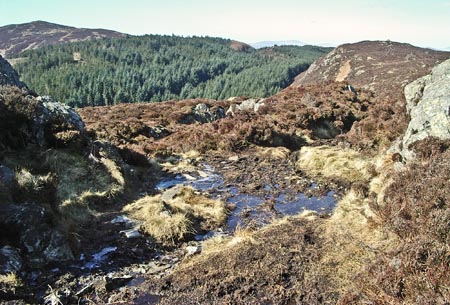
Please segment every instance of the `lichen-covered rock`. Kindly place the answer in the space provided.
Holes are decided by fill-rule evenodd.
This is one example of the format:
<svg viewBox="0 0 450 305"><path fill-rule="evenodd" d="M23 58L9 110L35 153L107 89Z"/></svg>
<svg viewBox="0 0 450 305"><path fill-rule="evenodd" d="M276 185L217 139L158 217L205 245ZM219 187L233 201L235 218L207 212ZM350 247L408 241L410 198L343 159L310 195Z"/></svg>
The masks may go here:
<svg viewBox="0 0 450 305"><path fill-rule="evenodd" d="M414 157L413 153L409 148L411 144L429 137L434 137L443 140L450 139L450 60L447 60L434 68L430 74L415 81L405 87L405 97L407 101L407 111L411 118L407 129L402 141L402 154L405 159L410 159Z"/></svg>
<svg viewBox="0 0 450 305"><path fill-rule="evenodd" d="M36 100L42 102L43 106L44 106L45 110L43 114L43 120L47 122L55 122L59 121L63 123L67 124L71 127L79 131L83 131L85 127L83 121L75 110L68 106L55 101L52 97L48 96L39 96Z"/></svg>
<svg viewBox="0 0 450 305"><path fill-rule="evenodd" d="M19 205L13 204L2 204L0 207L0 227L2 230L2 242L7 246L14 245L21 249L24 256L30 264L37 267L50 262L64 261L74 259L71 249L64 234L54 226L54 218L49 210L42 206L35 204L23 204ZM11 262L8 264L18 265Z"/></svg>
<svg viewBox="0 0 450 305"><path fill-rule="evenodd" d="M235 104L230 106L226 113L228 115L234 116L237 112L244 111L248 111L257 113L260 108L265 105L263 99L259 99L251 98L253 99L248 99L243 101L239 104Z"/></svg>
<svg viewBox="0 0 450 305"><path fill-rule="evenodd" d="M17 272L21 270L23 264L19 249L6 245L8 246L3 246L0 250L0 274L4 274L13 272Z"/></svg>
<svg viewBox="0 0 450 305"><path fill-rule="evenodd" d="M86 130L84 124L77 112L68 106L55 101L54 101L52 97L46 96L40 96L35 99L39 102L37 109L36 114L33 118L32 125L33 134L35 135L35 139L38 144L42 146L46 144L50 137L56 138L56 141L62 137L54 137L54 135L58 135L58 133L72 131L82 133Z"/></svg>
<svg viewBox="0 0 450 305"><path fill-rule="evenodd" d="M54 101L51 97L46 96L40 97L35 97L31 95L25 90L20 90L14 87L5 87L0 90L0 148L5 147L15 148L24 147L29 143L34 143L40 146L61 146L66 145L80 139L85 132L84 124L80 117L74 110L67 106Z"/></svg>
<svg viewBox="0 0 450 305"><path fill-rule="evenodd" d="M11 86L15 86L21 88L26 88L26 85L20 81L19 75L17 73L7 61L0 56L0 86L4 86L6 85Z"/></svg>
<svg viewBox="0 0 450 305"><path fill-rule="evenodd" d="M154 138L156 139L160 139L165 137L171 134L171 131L166 128L162 126L155 126L153 127L149 127L149 135Z"/></svg>
<svg viewBox="0 0 450 305"><path fill-rule="evenodd" d="M203 103L199 103L193 107L192 112L184 116L180 123L185 124L191 124L197 122L202 123L207 123L215 121L225 117L225 110L221 107L211 107L210 105Z"/></svg>

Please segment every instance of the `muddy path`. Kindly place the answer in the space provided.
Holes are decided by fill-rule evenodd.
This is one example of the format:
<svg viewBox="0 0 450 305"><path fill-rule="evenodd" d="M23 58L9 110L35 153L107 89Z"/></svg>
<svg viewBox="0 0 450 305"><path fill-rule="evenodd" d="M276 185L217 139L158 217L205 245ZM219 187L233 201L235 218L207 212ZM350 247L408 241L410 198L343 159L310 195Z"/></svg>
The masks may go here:
<svg viewBox="0 0 450 305"><path fill-rule="evenodd" d="M150 304L159 302L159 296L148 292L148 283L152 283L171 274L180 263L201 251L203 243L215 236L232 236L237 229L258 230L278 219L288 216L298 214L305 210L313 210L325 216L331 212L343 187L332 183L327 184L311 180L293 170L293 160L288 158L278 159L262 158L254 154L226 157L214 155L197 159L176 159L172 162L175 168L165 170L158 182L140 196L150 193L161 193L165 196L181 186L188 186L212 198L224 201L229 212L225 225L212 231L199 233L184 241L170 246L162 245L141 231L138 223L121 210L122 204L112 206L100 212L88 228L84 228L77 247L83 250L77 253L76 260L62 266L51 266L43 270L29 270L27 277L30 289L27 302L54 304L106 304L110 303L125 304Z"/></svg>

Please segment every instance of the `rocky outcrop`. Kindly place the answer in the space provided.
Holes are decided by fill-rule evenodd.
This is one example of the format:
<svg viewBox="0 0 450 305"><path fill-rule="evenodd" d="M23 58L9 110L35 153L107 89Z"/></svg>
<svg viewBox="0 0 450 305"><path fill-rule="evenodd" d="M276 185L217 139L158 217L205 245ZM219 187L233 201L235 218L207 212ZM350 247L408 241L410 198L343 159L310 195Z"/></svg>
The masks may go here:
<svg viewBox="0 0 450 305"><path fill-rule="evenodd" d="M253 99L249 99L245 100L238 104L234 104L230 106L226 112L226 115L230 115L233 116L239 112L244 111L242 112L248 111L257 113L259 109L263 106L264 106L264 99L257 99L251 98Z"/></svg>
<svg viewBox="0 0 450 305"><path fill-rule="evenodd" d="M430 73L432 68L450 57L450 53L417 47L407 44L388 41L364 41L359 43L341 45L325 56L313 63L307 71L299 75L291 86L283 91L287 93L290 88L302 90L310 85L324 86L328 83L343 82L351 88L358 90L364 90L371 93L370 100L370 106L364 110L365 114L361 119L354 123L349 132L344 137L354 145L365 147L387 146L405 133L409 120L405 110L406 103L404 93L404 87L413 81Z"/></svg>
<svg viewBox="0 0 450 305"><path fill-rule="evenodd" d="M203 103L199 103L193 107L192 112L184 116L180 121L180 123L185 124L191 124L197 122L202 123L207 123L212 122L225 117L225 110L221 107L211 107L210 105Z"/></svg>
<svg viewBox="0 0 450 305"><path fill-rule="evenodd" d="M402 156L406 159L410 159L414 157L413 153L409 148L414 143L429 137L433 137L442 140L446 140L450 139L450 60L447 60L434 68L430 74L415 81L405 87L405 96L407 103L406 107L411 119L401 143L402 151L401 149Z"/></svg>
<svg viewBox="0 0 450 305"><path fill-rule="evenodd" d="M53 218L49 210L42 206L33 203L17 205L13 204L0 204L0 227L2 230L2 243L7 245L2 248L1 252L6 259L2 267L3 271L19 271L22 266L20 256L21 252L27 259L28 263L36 267L51 262L70 260L74 258L66 238L62 232L54 228L52 224Z"/></svg>
<svg viewBox="0 0 450 305"><path fill-rule="evenodd" d="M21 88L26 88L25 84L21 82L18 74L17 73L7 61L1 56L0 57L0 86L6 86L4 85L15 86Z"/></svg>
<svg viewBox="0 0 450 305"><path fill-rule="evenodd" d="M41 146L54 145L63 146L80 140L85 131L84 124L79 115L71 108L55 101L49 96L36 97L29 95L27 91L23 91L11 87L0 90L0 136L1 142L0 147L22 147L31 142Z"/></svg>

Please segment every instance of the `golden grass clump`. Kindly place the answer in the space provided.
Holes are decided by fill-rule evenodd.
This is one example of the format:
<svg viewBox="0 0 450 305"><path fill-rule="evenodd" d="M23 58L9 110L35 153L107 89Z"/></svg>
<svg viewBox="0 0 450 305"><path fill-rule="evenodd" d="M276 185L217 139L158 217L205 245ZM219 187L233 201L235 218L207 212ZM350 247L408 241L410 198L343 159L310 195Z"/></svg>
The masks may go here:
<svg viewBox="0 0 450 305"><path fill-rule="evenodd" d="M355 151L347 148L343 148L327 146L320 146L318 147L304 147L300 150L298 160L296 163L296 168L305 172L313 176L319 176L327 178L338 178L346 180L349 182L368 181L375 175L375 166L370 159Z"/></svg>
<svg viewBox="0 0 450 305"><path fill-rule="evenodd" d="M132 217L142 221L141 227L145 233L149 234L159 242L174 242L183 239L185 235L192 232L192 224L185 213L181 212L172 212L160 199L160 195L155 196L147 196L125 207L124 211L129 212Z"/></svg>
<svg viewBox="0 0 450 305"><path fill-rule="evenodd" d="M161 195L149 196L140 199L133 203L126 206L123 210L129 213L132 217L142 221L142 229L161 243L171 243L185 239L188 235L204 231L208 231L218 227L223 224L226 218L226 211L224 203L218 200L214 200L210 199L188 187L178 187L175 190L176 194L170 198L166 198L163 200Z"/></svg>
<svg viewBox="0 0 450 305"><path fill-rule="evenodd" d="M19 288L23 286L22 280L19 278L15 272L11 272L11 273L4 274L0 274L0 291L2 291L6 293L10 291L14 292Z"/></svg>

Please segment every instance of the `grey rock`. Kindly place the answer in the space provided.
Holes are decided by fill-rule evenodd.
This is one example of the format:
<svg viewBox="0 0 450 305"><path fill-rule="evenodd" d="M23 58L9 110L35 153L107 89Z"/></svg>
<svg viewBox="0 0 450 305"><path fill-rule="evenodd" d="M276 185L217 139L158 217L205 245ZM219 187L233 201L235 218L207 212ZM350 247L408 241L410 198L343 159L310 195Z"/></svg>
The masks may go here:
<svg viewBox="0 0 450 305"><path fill-rule="evenodd" d="M195 106L193 110L194 115L196 116L197 120L203 123L210 122L212 122L221 118L225 117L224 111L223 108L218 107L217 111L213 112L211 109L211 107L203 103L200 103Z"/></svg>
<svg viewBox="0 0 450 305"><path fill-rule="evenodd" d="M183 117L180 123L187 124L191 124L197 122L202 123L209 123L223 118L226 116L223 107L217 107L217 109L212 109L215 108L203 103L199 103L193 108L191 113Z"/></svg>
<svg viewBox="0 0 450 305"><path fill-rule="evenodd" d="M124 230L119 232L119 233L124 235L125 237L129 239L138 238L142 236L138 230L139 229L130 229L128 230Z"/></svg>
<svg viewBox="0 0 450 305"><path fill-rule="evenodd" d="M137 221L133 220L128 217L124 215L120 215L116 217L110 222L113 224L122 224L129 228L135 227L136 226L140 224Z"/></svg>
<svg viewBox="0 0 450 305"><path fill-rule="evenodd" d="M3 273L17 272L21 270L23 264L19 249L9 246L4 246L4 247L0 249L0 272Z"/></svg>
<svg viewBox="0 0 450 305"><path fill-rule="evenodd" d="M70 260L74 259L72 252L68 244L66 236L55 227L51 225L53 221L51 213L43 207L36 204L23 204L19 205L9 204L4 204L0 206L0 227L8 229L2 233L5 242L11 244L18 245L25 250L23 254L23 258L28 260L31 264L37 267L50 262L54 262Z"/></svg>
<svg viewBox="0 0 450 305"><path fill-rule="evenodd" d="M21 82L18 74L6 60L1 56L0 57L0 86L6 86L4 85L15 86L21 88L26 88L26 85L22 82Z"/></svg>
<svg viewBox="0 0 450 305"><path fill-rule="evenodd" d="M42 146L57 143L59 136L63 136L62 138L71 140L82 139L76 135L85 134L85 126L80 116L71 108L55 101L50 97L46 96L36 97L27 94L21 91L11 89L5 92L11 96L6 100L0 91L0 146L16 148L24 147L30 143L34 143ZM72 134L72 138L68 137Z"/></svg>
<svg viewBox="0 0 450 305"><path fill-rule="evenodd" d="M85 132L85 125L81 118L75 110L68 106L55 101L49 96L40 96L35 99L40 102L36 110L36 115L33 119L31 126L37 144L44 146L48 137L47 133L56 130L73 130L81 132Z"/></svg>
<svg viewBox="0 0 450 305"><path fill-rule="evenodd" d="M185 248L186 252L186 256L190 256L201 253L202 249L202 247L200 246L188 246Z"/></svg>
<svg viewBox="0 0 450 305"><path fill-rule="evenodd" d="M162 126L155 126L149 128L149 135L154 138L156 139L160 139L166 137L171 134L170 130Z"/></svg>
<svg viewBox="0 0 450 305"><path fill-rule="evenodd" d="M226 115L234 116L235 115L239 112L253 112L257 113L260 109L261 107L265 105L264 100L262 99L257 99L253 98L251 99L245 100L238 104L231 105L228 109L226 113Z"/></svg>
<svg viewBox="0 0 450 305"><path fill-rule="evenodd" d="M404 91L407 104L407 111L411 118L401 144L402 148L401 153L404 159L408 160L414 158L414 153L408 148L411 144L429 137L435 137L443 140L450 139L450 60L447 60L434 68L430 74L417 80L406 86Z"/></svg>
<svg viewBox="0 0 450 305"><path fill-rule="evenodd" d="M121 277L106 277L106 281L105 286L106 291L110 292L125 285L130 282L133 278L132 276L125 276Z"/></svg>

